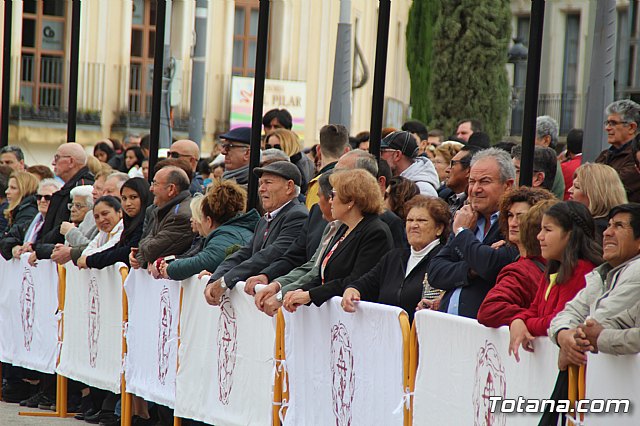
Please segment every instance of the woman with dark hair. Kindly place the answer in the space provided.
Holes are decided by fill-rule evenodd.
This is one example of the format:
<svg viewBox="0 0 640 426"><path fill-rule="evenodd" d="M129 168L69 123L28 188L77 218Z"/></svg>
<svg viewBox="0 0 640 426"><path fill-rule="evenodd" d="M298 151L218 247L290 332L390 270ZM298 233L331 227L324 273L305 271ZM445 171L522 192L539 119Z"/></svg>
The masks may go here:
<svg viewBox="0 0 640 426"><path fill-rule="evenodd" d="M342 307L347 312L355 312L356 308L355 301L361 300L372 301L403 308L408 314L411 322L417 305L422 299L426 299L430 290L426 273L428 264L446 242L450 232L451 215L447 202L437 198L418 195L407 204L406 231L410 247L394 249L388 253L367 273L358 279L348 284L343 294ZM438 292L430 294L438 297Z"/></svg>
<svg viewBox="0 0 640 426"><path fill-rule="evenodd" d="M142 165L145 158L143 152L139 146L133 145L135 146L131 146L125 150L124 157L125 168L130 178L138 177L143 178Z"/></svg>
<svg viewBox="0 0 640 426"><path fill-rule="evenodd" d="M541 229L538 235L542 256L547 262L543 279L540 283L534 301L527 310L515 316L510 325L510 339L509 354L513 353L519 363L518 350L520 346L526 351L533 352L532 342L536 336L544 336L553 318L585 285L585 275L602 262L602 248L595 240L595 223L587 207L577 201L560 202L553 206L543 215Z"/></svg>
<svg viewBox="0 0 640 426"><path fill-rule="evenodd" d="M105 195L97 199L93 207L93 212L96 225L99 232L89 243L87 247L83 250L82 255L86 256L103 251L115 245L119 240L123 231L122 210L121 201L117 198L109 195Z"/></svg>
<svg viewBox="0 0 640 426"><path fill-rule="evenodd" d="M110 145L105 142L98 142L94 147L93 156L97 158L100 162L104 163L108 163L114 157L116 153Z"/></svg>
<svg viewBox="0 0 640 426"><path fill-rule="evenodd" d="M244 213L247 195L245 189L233 181L223 181L212 185L200 204L200 213L199 232L206 237L204 243L203 249L195 255L170 261L165 258L161 261L159 269L161 276L175 280L184 280L204 270L215 270L234 247L238 248L246 244L251 240L256 224L260 218L255 210Z"/></svg>
<svg viewBox="0 0 640 426"><path fill-rule="evenodd" d="M148 182L141 178L133 178L126 181L121 188L122 210L124 211L123 218L123 230L119 240L114 246L98 253L82 256L77 262L78 267L85 268L94 268L101 269L119 262L123 262L129 265L129 254L132 247L137 247L141 238L145 212L147 207L151 204L153 197L150 191Z"/></svg>
<svg viewBox="0 0 640 426"><path fill-rule="evenodd" d="M543 278L546 261L541 255L539 243L537 237L541 229L542 216L551 206L559 202L552 193L542 189L522 187L508 193L502 198L499 219L503 235L508 235L509 243L517 246L520 255L515 262L509 264L500 271L495 285L488 293L481 305L477 316L478 322L488 327L495 327L508 326L516 315L529 308L535 297L539 285Z"/></svg>
<svg viewBox="0 0 640 426"><path fill-rule="evenodd" d="M408 212L407 202L420 193L418 186L412 181L400 176L394 176L389 181L389 185L386 190L385 195L385 207L394 213L404 221Z"/></svg>

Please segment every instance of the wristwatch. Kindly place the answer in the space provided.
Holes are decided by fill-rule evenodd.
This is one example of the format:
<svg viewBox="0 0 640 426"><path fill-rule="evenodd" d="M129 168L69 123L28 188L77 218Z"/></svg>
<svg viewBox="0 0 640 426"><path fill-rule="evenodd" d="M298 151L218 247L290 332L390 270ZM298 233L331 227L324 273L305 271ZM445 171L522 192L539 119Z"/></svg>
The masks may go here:
<svg viewBox="0 0 640 426"><path fill-rule="evenodd" d="M224 289L228 288L227 287L224 277L223 276L220 280L220 287Z"/></svg>
<svg viewBox="0 0 640 426"><path fill-rule="evenodd" d="M462 227L458 227L455 231L455 234L456 236L461 232L466 229L467 229L467 228L460 226Z"/></svg>
<svg viewBox="0 0 640 426"><path fill-rule="evenodd" d="M283 298L282 291L278 291L278 293L276 293L276 299L278 302L282 302Z"/></svg>

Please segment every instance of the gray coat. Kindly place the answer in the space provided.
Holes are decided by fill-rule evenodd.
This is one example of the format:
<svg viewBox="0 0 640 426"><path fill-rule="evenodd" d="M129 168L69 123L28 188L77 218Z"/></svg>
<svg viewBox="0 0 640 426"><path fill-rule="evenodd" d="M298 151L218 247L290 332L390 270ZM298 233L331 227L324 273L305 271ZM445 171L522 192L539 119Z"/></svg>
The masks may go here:
<svg viewBox="0 0 640 426"><path fill-rule="evenodd" d="M618 355L633 354L640 352L640 303L638 303L631 308L626 310L607 321L603 325L605 328L598 337L597 344L599 351L606 353Z"/></svg>
<svg viewBox="0 0 640 426"><path fill-rule="evenodd" d="M551 322L548 334L552 341L557 344L557 335L560 330L574 328L585 321L588 315L600 323L632 307L640 298L640 254L613 269L608 263L601 265L585 276L586 285L565 307Z"/></svg>
<svg viewBox="0 0 640 426"><path fill-rule="evenodd" d="M210 278L214 281L224 276L226 285L232 288L238 282L257 274L285 253L287 249L298 236L308 215L307 207L294 198L280 211L269 225L264 216L258 221L253 237L250 242L221 263Z"/></svg>

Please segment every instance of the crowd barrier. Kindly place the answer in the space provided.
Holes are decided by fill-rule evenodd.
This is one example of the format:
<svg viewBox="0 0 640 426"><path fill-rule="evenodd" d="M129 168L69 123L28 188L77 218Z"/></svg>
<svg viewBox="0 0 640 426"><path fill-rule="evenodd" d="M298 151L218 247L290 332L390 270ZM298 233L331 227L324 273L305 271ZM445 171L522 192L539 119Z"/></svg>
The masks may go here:
<svg viewBox="0 0 640 426"><path fill-rule="evenodd" d="M294 314L280 311L274 320L254 309L253 298L243 292L243 282L225 294L221 307L207 306L202 293L207 279L190 278L184 281L155 280L142 269L128 275L124 264L100 270L79 270L71 264L57 270L52 262L39 261L37 267L29 267L26 256L18 260L0 261L0 321L0 360L40 371L58 373L58 412L34 413L43 416L66 416L66 377L118 393L123 388L122 425L131 424L131 393L175 409L176 425L183 417L217 425L392 424L464 424L521 425L537 424L541 413L515 414L489 412L490 400L547 399L556 381L557 348L547 339L535 339L533 354L521 351L520 364L507 355L509 329L488 329L473 320L429 311L418 312L410 332L406 314L399 308L360 302L356 314L347 314L340 308L340 298L334 298L319 308L303 306ZM570 400L631 399L630 413L576 416L575 425L640 425L640 412L634 409L640 385L630 378L640 375L639 356L589 355L588 369L570 369Z"/></svg>

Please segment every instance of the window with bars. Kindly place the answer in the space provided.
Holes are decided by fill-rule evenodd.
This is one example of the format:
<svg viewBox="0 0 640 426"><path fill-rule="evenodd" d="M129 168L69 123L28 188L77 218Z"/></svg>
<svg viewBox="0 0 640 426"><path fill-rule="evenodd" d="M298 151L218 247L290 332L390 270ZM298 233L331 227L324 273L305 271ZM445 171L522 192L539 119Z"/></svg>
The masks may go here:
<svg viewBox="0 0 640 426"><path fill-rule="evenodd" d="M131 46L129 85L129 111L135 113L150 114L152 102L152 78L155 48L156 20L157 5L155 1L147 0L133 0Z"/></svg>
<svg viewBox="0 0 640 426"><path fill-rule="evenodd" d="M63 104L64 86L66 4L66 0L49 0L45 1L29 0L23 0L20 82L20 102L39 110L47 110L60 111Z"/></svg>

